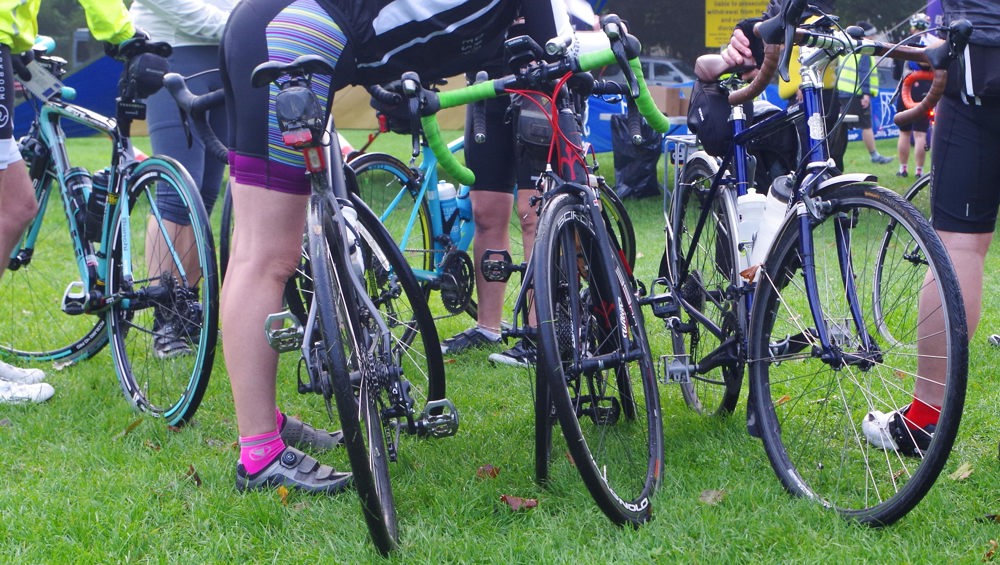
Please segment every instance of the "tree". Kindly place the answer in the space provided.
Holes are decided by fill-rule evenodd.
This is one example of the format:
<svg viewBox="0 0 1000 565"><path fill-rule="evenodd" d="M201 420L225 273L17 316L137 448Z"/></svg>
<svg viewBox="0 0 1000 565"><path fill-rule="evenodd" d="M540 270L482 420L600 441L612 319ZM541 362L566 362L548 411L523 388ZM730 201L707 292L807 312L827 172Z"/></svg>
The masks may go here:
<svg viewBox="0 0 1000 565"><path fill-rule="evenodd" d="M56 42L56 54L72 62L73 35L75 30L79 28L86 28L86 22L83 10L76 0L43 0L42 8L39 12L38 19L39 33L53 37Z"/></svg>

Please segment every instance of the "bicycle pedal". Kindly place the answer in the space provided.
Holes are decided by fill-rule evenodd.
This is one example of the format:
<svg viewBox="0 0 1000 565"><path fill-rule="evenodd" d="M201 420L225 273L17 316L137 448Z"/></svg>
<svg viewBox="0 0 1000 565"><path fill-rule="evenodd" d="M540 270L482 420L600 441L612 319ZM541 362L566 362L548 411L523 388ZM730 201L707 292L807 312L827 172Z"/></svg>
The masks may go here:
<svg viewBox="0 0 1000 565"><path fill-rule="evenodd" d="M484 252L481 260L480 267L482 273L485 280L492 282L506 282L510 278L510 274L516 269L512 264L512 258L509 252L505 250L493 250L491 249Z"/></svg>
<svg viewBox="0 0 1000 565"><path fill-rule="evenodd" d="M661 371L660 369L661 381L665 384L687 384L691 383L691 374L694 368L689 364L683 362L675 356L665 356L660 357Z"/></svg>
<svg viewBox="0 0 1000 565"><path fill-rule="evenodd" d="M604 426L614 425L619 421L621 414L621 405L619 401L616 397L585 395L581 395L577 400L577 418L579 419L585 416L589 417L595 425Z"/></svg>
<svg viewBox="0 0 1000 565"><path fill-rule="evenodd" d="M425 434L435 438L440 438L452 436L456 434L459 428L459 416L456 408L450 400L446 399L429 401L420 416L421 431Z"/></svg>
<svg viewBox="0 0 1000 565"><path fill-rule="evenodd" d="M87 310L90 298L82 281L72 281L67 287L62 300L61 308L66 314L73 315L77 315L84 314Z"/></svg>
<svg viewBox="0 0 1000 565"><path fill-rule="evenodd" d="M290 311L285 311L269 315L265 320L264 329L268 343L272 348L281 353L297 350L301 347L304 331L297 318Z"/></svg>

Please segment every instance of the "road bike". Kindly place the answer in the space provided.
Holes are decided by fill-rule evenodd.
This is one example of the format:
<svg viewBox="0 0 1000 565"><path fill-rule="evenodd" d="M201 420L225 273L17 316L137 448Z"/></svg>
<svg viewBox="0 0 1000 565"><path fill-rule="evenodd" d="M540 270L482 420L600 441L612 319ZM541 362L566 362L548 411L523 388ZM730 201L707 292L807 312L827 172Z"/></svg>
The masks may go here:
<svg viewBox="0 0 1000 565"><path fill-rule="evenodd" d="M35 110L35 119L19 144L33 183L39 211L12 252L0 293L0 304L6 319L0 349L5 355L29 361L52 362L58 367L92 357L110 342L116 372L125 396L138 410L163 418L167 424L177 426L189 421L200 404L212 369L217 338L218 290L213 239L206 212L196 185L180 163L159 154L140 160L130 138L132 121L145 119L144 93L135 91L142 65L131 63L144 54L168 56L170 45L134 40L118 54L126 63L114 117L107 117L72 103L75 93L60 82L66 60L46 54L44 45L35 52L15 59L16 72ZM109 166L93 173L72 163L62 123L82 124L112 141ZM179 204L161 205L161 197L169 192Z"/></svg>
<svg viewBox="0 0 1000 565"><path fill-rule="evenodd" d="M548 166L539 179L535 200L539 215L538 232L515 309L514 326L506 334L531 338L539 352L535 374L536 480L545 485L555 473L563 473L566 458L553 456L553 426L558 418L572 462L569 472L578 473L602 511L615 523L637 525L652 516L651 498L661 479L663 449L657 385L635 287L601 210L600 200L585 159L578 118L579 101L592 92L616 93L634 101L630 131L639 136L638 108L657 131L666 131L670 121L657 110L642 79L638 58L639 45L616 16L605 16L602 23L611 46L592 53L575 54L570 39L558 38L547 43L545 51L527 35L508 39L504 49L515 73L443 93L424 88L415 73L406 73L400 82L403 94L420 113L423 134L445 171L464 184L474 183L474 175L454 158L441 138L435 111L504 95L519 94L522 104L535 104L551 126ZM629 84L599 83L586 71L609 65L621 65ZM527 323L532 310L539 323L534 328Z"/></svg>
<svg viewBox="0 0 1000 565"><path fill-rule="evenodd" d="M660 354L660 380L680 385L686 404L705 414L731 413L738 401L745 369L749 371L747 430L762 441L773 469L788 492L813 499L851 519L875 526L893 523L918 504L940 474L955 441L964 400L968 363L967 332L955 271L937 234L913 206L865 173L839 174L828 154L820 95L822 71L829 61L851 52L936 61L940 67L943 53L870 41L856 28L839 29L829 15L797 28L805 2L790 0L779 15L760 26L768 46L762 71L749 86L730 93L733 146L721 160L702 152L690 155L679 172L681 183L666 207L665 272L650 286L655 290L644 301L659 321L649 326L650 339ZM755 193L747 145L803 118L808 124L808 142L795 170L774 179L767 197ZM870 444L871 415L909 407L918 386L940 386L941 402L937 428L899 429L898 449ZM787 79L788 48L793 44L800 45L803 101L749 126L742 104L757 96L778 68ZM956 25L944 55L958 53L968 30ZM920 293L933 294L941 304L936 311L920 312ZM923 349L930 333L941 343L939 351ZM944 366L940 376L926 368L932 361ZM940 96L944 71L938 70L935 85ZM760 221L776 212L780 222Z"/></svg>
<svg viewBox="0 0 1000 565"><path fill-rule="evenodd" d="M399 543L398 521L391 486L389 464L400 457L400 434L441 438L458 432L458 412L445 395L444 369L434 322L408 265L373 213L356 196L352 171L343 164L332 117L324 110L314 89L313 76L333 74L333 68L320 56L306 55L286 64L266 62L256 67L250 80L255 87L277 85L276 110L286 144L303 152L312 190L307 218L303 260L285 299L290 309L268 317L264 329L270 344L279 351L300 351L305 375L299 374L298 391L322 395L331 418L336 408L365 520L374 544L381 553L391 552ZM182 78L175 75L166 79L171 92L182 100L182 106L196 103L190 92L184 92Z"/></svg>

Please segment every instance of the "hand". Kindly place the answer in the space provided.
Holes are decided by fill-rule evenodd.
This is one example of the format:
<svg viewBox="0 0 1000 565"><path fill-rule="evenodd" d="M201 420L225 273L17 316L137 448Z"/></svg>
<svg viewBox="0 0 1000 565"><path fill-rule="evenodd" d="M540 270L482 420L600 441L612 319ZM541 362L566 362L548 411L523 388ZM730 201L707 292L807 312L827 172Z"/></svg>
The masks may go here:
<svg viewBox="0 0 1000 565"><path fill-rule="evenodd" d="M860 103L862 108L868 108L870 105L870 95L866 94L864 94L861 98Z"/></svg>
<svg viewBox="0 0 1000 565"><path fill-rule="evenodd" d="M137 52L139 48L149 39L149 35L144 31L136 28L134 36L116 45L109 43L104 44L105 53L110 57L120 60L125 60L129 58Z"/></svg>
<svg viewBox="0 0 1000 565"><path fill-rule="evenodd" d="M750 66L756 65L750 47L750 41L741 29L735 28L728 44L722 51L721 55L729 67Z"/></svg>

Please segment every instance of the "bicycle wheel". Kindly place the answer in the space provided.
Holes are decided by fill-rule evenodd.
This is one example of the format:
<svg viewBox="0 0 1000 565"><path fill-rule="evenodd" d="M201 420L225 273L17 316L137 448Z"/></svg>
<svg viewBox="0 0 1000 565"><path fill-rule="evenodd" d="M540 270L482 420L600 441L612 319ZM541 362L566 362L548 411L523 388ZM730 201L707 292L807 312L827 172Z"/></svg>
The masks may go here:
<svg viewBox="0 0 1000 565"><path fill-rule="evenodd" d="M352 203L357 211L359 236L365 268L364 281L370 298L379 311L394 339L394 351L398 354L404 374L409 382L411 395L419 405L445 398L446 386L443 358L434 320L423 294L423 290L410 269L403 255L375 213L356 196L352 196Z"/></svg>
<svg viewBox="0 0 1000 565"><path fill-rule="evenodd" d="M694 160L685 165L676 197L680 199L680 208L672 220L675 241L666 243L674 254L672 274L660 272L661 276L668 276L682 303L675 318L654 325L655 331L651 340L664 347L669 343L676 361L689 369L688 380L679 384L685 403L698 413L709 415L724 415L732 412L738 403L744 370L743 357L738 350L742 337L742 322L745 318L745 304L735 291L740 285L737 226L738 220L733 193L727 187L720 188L712 200L708 200L714 172L706 161ZM693 239L702 211L708 208L708 214L696 245ZM707 363L711 359L718 362Z"/></svg>
<svg viewBox="0 0 1000 565"><path fill-rule="evenodd" d="M909 265L914 272L908 276L921 276L925 268L926 259L922 256L920 247L915 244L908 248L900 249L894 246L896 240L894 234L897 223L888 222L876 260L874 274L875 280L872 286L872 305L874 319L880 335L890 343L896 344L900 342L892 332L892 325L888 319L895 306L891 302L892 297L883 297L881 291L883 287L883 278L899 275L898 269L903 265ZM931 211L930 198L930 183L931 177L929 173L919 177L904 194L904 198L916 207L919 213L929 220ZM905 263L899 263L896 253L907 259ZM890 269L895 269L894 273L886 273ZM906 340L905 335L901 339Z"/></svg>
<svg viewBox="0 0 1000 565"><path fill-rule="evenodd" d="M232 186L230 182L226 189L221 210L219 237L219 265L220 281L224 281L228 266L230 251L232 243L233 226L233 217Z"/></svg>
<svg viewBox="0 0 1000 565"><path fill-rule="evenodd" d="M602 204L602 212L605 218L611 238L621 252L624 263L630 271L634 268L636 259L636 238L634 228L627 210L615 191L601 179L598 185L598 191Z"/></svg>
<svg viewBox="0 0 1000 565"><path fill-rule="evenodd" d="M888 525L908 513L930 489L944 465L955 440L964 400L968 357L966 327L957 279L942 243L927 222L901 197L885 189L861 183L827 189L821 196L829 210L821 222L810 222L814 243L819 308L834 351L824 356L804 285L800 221L792 219L782 227L757 286L749 331L751 396L765 450L784 487L793 494L813 498L848 517L872 525ZM939 421L926 449L918 449L912 457L870 446L861 424L871 410L890 412L910 405L916 381L937 382L940 373L923 372L928 360L946 363L944 391ZM880 339L873 313L864 299L880 283L885 310L883 323L890 325L895 341ZM940 311L917 313L920 290L936 294L942 301ZM892 240L881 267L887 276L876 277L875 257L889 231ZM918 343L929 335L939 336L944 345L930 357L927 345L918 350ZM857 292L853 312L846 299L845 279L852 282ZM902 251L917 249L922 260L916 264ZM861 316L861 329L855 322L855 314Z"/></svg>
<svg viewBox="0 0 1000 565"><path fill-rule="evenodd" d="M615 523L639 524L651 518L650 498L659 484L662 461L662 435L656 377L637 301L617 254L600 250L588 212L574 196L560 195L548 202L541 218L533 263L536 267L535 288L538 319L551 322L538 324L539 374L546 376L562 430L576 467L599 507Z"/></svg>
<svg viewBox="0 0 1000 565"><path fill-rule="evenodd" d="M207 215L195 184L180 164L169 158L152 156L135 167L127 182L125 201L115 208L113 247L109 256L108 292L113 301L106 315L109 324L114 362L122 390L137 409L163 418L168 425L177 426L189 422L199 405L211 375L218 332L218 287L213 238ZM159 198L168 193L184 205L173 212L183 214L177 221L166 220Z"/></svg>
<svg viewBox="0 0 1000 565"><path fill-rule="evenodd" d="M5 320L0 340L0 352L7 356L29 361L67 363L89 358L102 349L107 342L106 326L103 317L86 314L71 316L61 310L62 299L70 284L81 280L72 237L56 186L49 171L32 180L41 215L25 232L15 246L0 287L0 312Z"/></svg>
<svg viewBox="0 0 1000 565"><path fill-rule="evenodd" d="M380 218L393 240L403 248L404 256L414 269L430 270L434 269L432 248L433 238L429 211L425 200L417 202L420 186L417 179L409 167L393 156L379 153L368 153L351 160L348 165L354 172L360 197ZM419 207L414 225L407 234L407 227L415 206Z"/></svg>
<svg viewBox="0 0 1000 565"><path fill-rule="evenodd" d="M314 196L310 205L308 240L311 272L315 278L315 302L317 317L323 340L318 352L322 370L326 371L332 383L332 391L340 418L355 485L361 501L364 516L374 543L380 552L387 553L398 545L399 535L388 465L390 459L385 438L394 431L383 426L382 411L391 406L387 391L378 377L387 374L382 370L391 368L392 360L380 341L380 331L369 306L360 295L353 266L345 258L339 229L328 210L321 210L326 203Z"/></svg>

